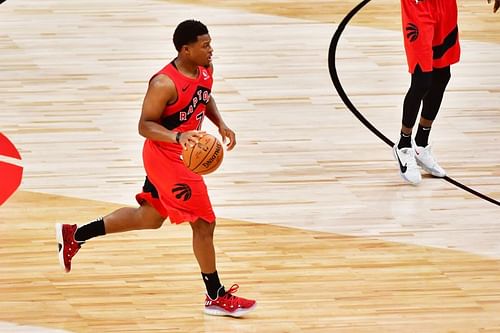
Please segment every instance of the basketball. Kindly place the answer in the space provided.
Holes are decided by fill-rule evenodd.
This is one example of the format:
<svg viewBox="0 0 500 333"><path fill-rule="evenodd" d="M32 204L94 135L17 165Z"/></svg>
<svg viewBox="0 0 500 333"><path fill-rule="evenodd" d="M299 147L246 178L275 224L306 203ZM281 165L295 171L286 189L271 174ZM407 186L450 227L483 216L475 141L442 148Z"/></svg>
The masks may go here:
<svg viewBox="0 0 500 333"><path fill-rule="evenodd" d="M21 161L21 157L18 151L12 142L4 135L0 132L0 202L0 206L17 190L21 183L23 171L23 167L16 164L12 164L9 161L5 162L1 161L2 156L4 156Z"/></svg>
<svg viewBox="0 0 500 333"><path fill-rule="evenodd" d="M197 144L192 147L188 146L188 150L183 150L182 156L185 166L194 172L200 175L205 175L213 172L222 164L224 152L222 145L218 139L212 135L206 133L199 141Z"/></svg>

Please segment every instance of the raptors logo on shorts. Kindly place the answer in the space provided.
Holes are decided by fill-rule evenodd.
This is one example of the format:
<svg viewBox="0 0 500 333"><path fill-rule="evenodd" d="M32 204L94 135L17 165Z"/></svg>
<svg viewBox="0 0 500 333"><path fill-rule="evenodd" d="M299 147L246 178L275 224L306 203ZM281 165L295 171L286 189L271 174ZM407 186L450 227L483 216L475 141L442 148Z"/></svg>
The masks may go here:
<svg viewBox="0 0 500 333"><path fill-rule="evenodd" d="M181 183L177 183L173 189L172 187L172 192L175 196L177 199L181 199L185 201L189 200L191 198L192 192L190 187L189 186L189 185Z"/></svg>
<svg viewBox="0 0 500 333"><path fill-rule="evenodd" d="M458 38L457 17L457 7L456 0L441 0L437 1L411 0L401 0L402 20L404 36L404 44L410 73L414 72L419 65L423 72L429 72L436 68L441 68L446 67L459 61L460 55L460 47Z"/></svg>
<svg viewBox="0 0 500 333"><path fill-rule="evenodd" d="M416 41L418 37L419 33L418 28L415 24L409 22L405 29L406 31L406 36L409 41L412 42Z"/></svg>

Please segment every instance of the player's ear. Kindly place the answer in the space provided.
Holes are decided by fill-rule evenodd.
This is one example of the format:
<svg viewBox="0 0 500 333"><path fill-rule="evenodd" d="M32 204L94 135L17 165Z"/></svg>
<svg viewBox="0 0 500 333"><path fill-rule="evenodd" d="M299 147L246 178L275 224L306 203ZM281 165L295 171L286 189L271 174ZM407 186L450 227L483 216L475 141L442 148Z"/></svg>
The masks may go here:
<svg viewBox="0 0 500 333"><path fill-rule="evenodd" d="M183 53L187 55L189 55L190 51L189 45L185 44L187 45L183 45L181 48L181 51L179 52Z"/></svg>

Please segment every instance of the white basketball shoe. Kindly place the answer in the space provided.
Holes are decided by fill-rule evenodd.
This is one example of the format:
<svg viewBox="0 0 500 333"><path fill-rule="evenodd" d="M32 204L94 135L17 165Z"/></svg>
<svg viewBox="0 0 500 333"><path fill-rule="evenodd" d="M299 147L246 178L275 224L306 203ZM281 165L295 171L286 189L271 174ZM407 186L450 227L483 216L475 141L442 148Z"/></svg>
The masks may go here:
<svg viewBox="0 0 500 333"><path fill-rule="evenodd" d="M418 146L414 143L413 143L415 151L415 157L417 164L421 167L427 172L431 174L435 177L442 177L446 176L446 172L437 162L433 156L431 150L431 146L427 145L426 147L422 147Z"/></svg>
<svg viewBox="0 0 500 333"><path fill-rule="evenodd" d="M400 171L400 176L406 181L414 185L419 184L421 180L421 176L419 168L418 168L415 156L415 151L412 147L408 148L404 148L398 149L398 142L393 147L393 153L395 158L398 163Z"/></svg>

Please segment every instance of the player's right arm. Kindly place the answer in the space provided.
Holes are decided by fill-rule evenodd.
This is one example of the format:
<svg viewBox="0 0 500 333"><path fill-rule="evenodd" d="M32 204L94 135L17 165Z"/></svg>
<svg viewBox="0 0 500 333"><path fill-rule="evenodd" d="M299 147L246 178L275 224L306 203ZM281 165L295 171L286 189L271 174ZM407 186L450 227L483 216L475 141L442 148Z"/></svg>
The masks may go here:
<svg viewBox="0 0 500 333"><path fill-rule="evenodd" d="M161 117L165 106L174 102L177 98L177 93L174 82L168 76L160 74L156 76L149 82L148 89L144 98L141 115L138 126L139 134L146 138L157 141L176 143L177 131L168 129L161 125ZM203 132L193 131L181 133L179 142L185 149L187 144L194 145L203 134Z"/></svg>

